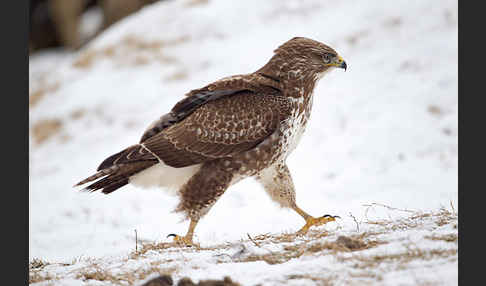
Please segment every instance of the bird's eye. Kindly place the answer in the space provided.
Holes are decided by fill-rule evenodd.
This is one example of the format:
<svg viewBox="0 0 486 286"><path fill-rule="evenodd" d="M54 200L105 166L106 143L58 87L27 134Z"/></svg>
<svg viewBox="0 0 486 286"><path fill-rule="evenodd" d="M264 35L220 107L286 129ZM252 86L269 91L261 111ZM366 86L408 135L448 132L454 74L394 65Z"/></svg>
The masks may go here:
<svg viewBox="0 0 486 286"><path fill-rule="evenodd" d="M330 63L331 59L331 55L327 53L323 55L323 60L325 64Z"/></svg>

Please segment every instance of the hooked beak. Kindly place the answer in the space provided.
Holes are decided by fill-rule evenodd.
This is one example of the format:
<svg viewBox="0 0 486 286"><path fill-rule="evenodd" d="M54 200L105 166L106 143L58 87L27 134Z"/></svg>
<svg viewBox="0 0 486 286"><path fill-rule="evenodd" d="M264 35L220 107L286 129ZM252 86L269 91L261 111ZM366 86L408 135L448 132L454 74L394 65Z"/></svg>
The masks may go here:
<svg viewBox="0 0 486 286"><path fill-rule="evenodd" d="M346 72L347 66L347 65L345 61L343 60L341 64L340 63L339 67L344 69Z"/></svg>
<svg viewBox="0 0 486 286"><path fill-rule="evenodd" d="M329 66L336 66L334 67L343 68L346 72L347 66L347 65L343 58L340 55L339 57L338 55L337 60L333 61L335 62L329 64Z"/></svg>

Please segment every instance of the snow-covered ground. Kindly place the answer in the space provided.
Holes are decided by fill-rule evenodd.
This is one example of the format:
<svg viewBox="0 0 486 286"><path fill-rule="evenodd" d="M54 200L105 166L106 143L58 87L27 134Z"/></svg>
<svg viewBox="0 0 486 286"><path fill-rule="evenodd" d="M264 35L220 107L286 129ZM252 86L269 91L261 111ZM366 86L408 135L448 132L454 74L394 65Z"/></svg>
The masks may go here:
<svg viewBox="0 0 486 286"><path fill-rule="evenodd" d="M276 0L268 1L180 1L164 1L148 6L110 28L78 53L69 53L57 50L40 53L30 56L30 131L29 257L53 263L42 270L64 273L55 263L87 263L83 258L100 259L113 268L134 250L135 229L140 241L157 243L168 242L166 235L170 233L184 234L189 224L172 212L178 198L160 190L142 190L128 186L110 195L80 193L72 188L73 184L92 174L104 158L138 141L145 127L170 109L187 92L228 75L253 72L267 62L277 46L295 36L309 37L332 46L348 63L348 71L337 70L327 75L317 85L311 119L301 143L288 160L297 190L297 202L305 210L315 216L326 214L340 215L342 219L318 229L333 233L320 239L334 241L340 235L356 233L356 222L388 220L393 225L411 213L393 210L382 205L424 213L435 212L442 206L457 212L458 158L457 1L289 1ZM237 245L249 235L292 233L302 226L303 220L292 211L281 209L271 201L257 183L247 179L230 188L197 227L195 239L204 249L229 243ZM331 268L332 259L315 255L298 257L283 263L266 266L265 262L239 262L237 270L228 271L236 265L216 263L204 251L199 254L172 254L184 256L173 275L180 277L187 275L193 279L222 278L224 271L212 269L225 268L234 280L247 285L257 285L259 275L271 271L303 275L328 269L348 274L334 281L339 285L353 282L352 263ZM422 283L457 284L457 254L422 263L412 260L411 273L399 268L367 282L414 285ZM420 220L423 227L409 228L405 233L394 229L387 239L405 236L421 249L427 249L430 243L439 243L443 249L456 248L458 243L424 238L428 232L443 235L442 230L428 227L427 217ZM266 278L264 285L286 283L294 285L321 281L276 278L277 274ZM374 252L400 251L402 244L390 242L373 248ZM74 275L58 285L91 285ZM457 236L456 222L452 218L444 227ZM150 254L152 259L171 256L167 249ZM148 262L141 258L134 267ZM109 280L95 285L110 285ZM363 227L361 233L370 229Z"/></svg>
<svg viewBox="0 0 486 286"><path fill-rule="evenodd" d="M107 256L99 258L84 257L61 263L54 263L37 259L33 260L30 266L30 281L42 285L55 281L60 285L140 285L160 275L170 275L175 282L187 276L196 281L211 279L221 279L226 276L243 285L425 285L457 285L457 213L453 210L442 209L435 212L415 212L387 208L391 211L407 212L408 216L399 219L374 221L368 220L364 222L356 220L354 229L338 228L328 231L312 230L304 237L297 237L290 232L277 235L263 234L253 237L249 234L241 240L200 248L178 248L166 243L145 242L140 244L134 241L131 253L127 255Z"/></svg>

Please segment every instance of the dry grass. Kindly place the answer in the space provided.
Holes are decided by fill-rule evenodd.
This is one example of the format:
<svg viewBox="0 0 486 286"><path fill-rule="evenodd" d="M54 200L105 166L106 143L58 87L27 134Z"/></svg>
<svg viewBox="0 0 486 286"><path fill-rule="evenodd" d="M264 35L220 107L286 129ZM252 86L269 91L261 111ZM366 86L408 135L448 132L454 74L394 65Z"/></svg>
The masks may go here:
<svg viewBox="0 0 486 286"><path fill-rule="evenodd" d="M304 255L312 255L317 253L321 254L326 251L328 252L324 254L331 254L333 255L339 252L352 252L372 248L387 242L374 239L369 239L370 233L363 233L363 234L351 236L340 236L334 241L321 241L312 243L311 240L302 243L287 245L284 246L282 251L256 255L253 254L239 259L237 262L263 261L271 265L284 263L292 259L300 257ZM288 242L293 235L286 234L278 236L273 236L265 235L267 238L256 237L255 240L265 241L267 243L273 243L278 242L283 243Z"/></svg>
<svg viewBox="0 0 486 286"><path fill-rule="evenodd" d="M277 235L273 235L268 233L259 235L254 237L253 240L258 241L262 241L274 243L286 243L293 242L299 238L303 239L306 241L310 241L319 239L325 237L327 237L330 233L326 231L312 229L304 236L300 236L295 233L296 232L288 233L285 232Z"/></svg>
<svg viewBox="0 0 486 286"><path fill-rule="evenodd" d="M304 236L298 236L294 233L264 234L252 237L248 234L248 239L243 239L236 243L229 243L204 247L181 247L173 243L153 243L144 241L121 263L126 263L131 259L139 262L140 267L134 271L130 270L120 271L118 267L101 267L100 261L95 259L82 259L86 266L67 273L89 284L102 282L112 285L133 285L150 276L172 275L189 261L186 255L194 255L199 252L211 252L214 264L262 261L271 265L286 263L290 260L308 256L321 257L328 256L338 263L345 265L346 281L356 283L356 285L373 285L378 281L382 281L387 271L400 271L410 269L411 262L428 261L443 259L448 262L457 261L457 247L450 247L420 248L405 237L385 236L398 230L433 226L438 229L445 224L456 226L457 214L454 209L450 210L442 208L438 211L424 213L390 208L390 210L409 212L409 216L394 220L367 221L366 223L378 226L365 231L340 236L317 229L312 229ZM333 285L336 279L332 273L307 273L290 273L284 277L282 282L294 280L322 285ZM31 283L51 280L55 283L64 278L47 273L44 267L51 263L35 258L29 265L30 272L29 279ZM444 234L441 230L441 235L433 232L423 238L433 241L443 241L457 244L458 236L454 231ZM207 280L194 283L188 279L181 279L177 285L239 285L229 280ZM393 253L388 253L375 248L387 243L391 243L401 241L404 248ZM267 251L249 251L249 244ZM233 248L238 244L244 247L235 254ZM163 285L153 279L153 284L143 284L147 286ZM192 268L202 270L203 266L191 265ZM177 255L163 256L169 252ZM272 251L275 245L280 247Z"/></svg>
<svg viewBox="0 0 486 286"><path fill-rule="evenodd" d="M33 92L29 95L29 107L34 107L45 95L45 90L43 89L39 89Z"/></svg>
<svg viewBox="0 0 486 286"><path fill-rule="evenodd" d="M76 278L85 281L92 280L103 281L107 281L115 285L132 285L141 280L145 279L149 276L154 274L165 275L170 275L178 269L175 267L161 267L161 265L152 264L147 268L141 267L134 271L119 273L120 272L115 273L111 271L106 269L102 269L97 263L93 263L93 264L89 266L84 268L76 274Z"/></svg>
<svg viewBox="0 0 486 286"><path fill-rule="evenodd" d="M29 273L29 284L41 282L46 281L53 280L57 279L55 277L48 273L47 273L43 275L36 271Z"/></svg>
<svg viewBox="0 0 486 286"><path fill-rule="evenodd" d="M330 241L320 242L312 245L306 250L311 253L320 252L324 250L330 250L334 254L338 252L350 252L363 250L376 247L376 246L387 243L387 242L374 239L363 239L368 234L361 234L363 235L348 236L340 236L334 241L328 242Z"/></svg>
<svg viewBox="0 0 486 286"><path fill-rule="evenodd" d="M334 241L314 242L330 234L326 232L311 231L305 237L304 242L296 244L285 245L282 251L275 252L271 252L267 254L252 254L236 259L231 258L233 262L242 262L263 261L271 265L284 263L294 258L298 258L303 255L309 255L322 252L327 250L331 253L357 251L375 247L386 242L369 238L382 233L376 232L365 232L359 235L347 236L340 236ZM267 244L294 243L297 237L295 233L285 233L277 235L263 234L253 238L249 236L250 240L243 240L247 242L251 241L258 247L263 247ZM145 243L140 250L132 252L129 257L132 259L137 259L145 254L149 251L163 251L172 248L180 248L173 243ZM223 250L231 246L225 245L218 245L210 247L186 248L182 248L183 251L202 251ZM217 263L223 263L227 260L222 260Z"/></svg>
<svg viewBox="0 0 486 286"><path fill-rule="evenodd" d="M372 271L366 270L362 270L354 272L349 272L349 276L355 278L360 278L371 279L375 281L382 281L383 279L382 275L376 273Z"/></svg>
<svg viewBox="0 0 486 286"><path fill-rule="evenodd" d="M29 96L29 108L33 108L34 107L49 93L56 91L59 87L59 83L55 83L55 84L48 85L44 85L36 90L30 93Z"/></svg>
<svg viewBox="0 0 486 286"><path fill-rule="evenodd" d="M52 280L56 280L56 277L48 273L42 273L42 269L43 270L45 266L50 265L52 264L44 260L36 258L34 258L29 264L29 284L34 283Z"/></svg>
<svg viewBox="0 0 486 286"><path fill-rule="evenodd" d="M88 265L67 273L74 275L74 278L84 281L88 281L92 280L97 281L108 282L112 285L133 285L139 281L147 278L148 276L156 274L161 275L170 275L177 271L177 267L167 267L166 263L170 261L153 261L146 266L148 267L141 267L134 271L121 272L117 271L111 271L100 266L99 259L90 258L76 259L70 264L58 264L61 266L68 266L73 265L79 262L83 262L88 263ZM34 259L29 265L29 284L34 283L52 280L59 280L66 277L54 276L48 272L42 270L47 265L52 265L51 263L38 259Z"/></svg>
<svg viewBox="0 0 486 286"><path fill-rule="evenodd" d="M91 67L96 58L98 57L99 53L97 50L88 50L84 52L73 62L73 67L79 68L81 69Z"/></svg>
<svg viewBox="0 0 486 286"><path fill-rule="evenodd" d="M298 258L304 253L298 248L294 248L290 249L285 249L284 251L275 253L256 255L253 254L237 260L234 262L246 262L263 261L271 265L284 263L294 258Z"/></svg>
<svg viewBox="0 0 486 286"><path fill-rule="evenodd" d="M162 41L160 40L155 40L149 41L135 35L127 35L118 42L111 44L99 49L89 49L82 53L73 63L73 67L81 69L85 69L89 68L97 61L104 58L110 59L118 65L129 66L135 66L146 65L153 61L157 61L165 64L178 62L173 58L164 55L163 51L164 47L176 45L183 43L189 40L189 36L182 36L173 40ZM173 76L178 79L187 75L176 75Z"/></svg>
<svg viewBox="0 0 486 286"><path fill-rule="evenodd" d="M198 283L196 285L191 279L186 277L181 279L177 284L177 286L240 286L242 285L238 283L233 281L230 277L226 276L221 280L202 280ZM160 286L158 285L153 285L156 286Z"/></svg>
<svg viewBox="0 0 486 286"><path fill-rule="evenodd" d="M326 276L325 277L313 275L305 274L290 274L292 275L287 275L285 278L288 280L310 280L320 285L326 286L335 285L335 280L336 282L337 276L336 275L332 275Z"/></svg>
<svg viewBox="0 0 486 286"><path fill-rule="evenodd" d="M376 239L376 236L400 230L405 230L419 227L423 223L423 219L432 218L438 226L449 224L458 218L453 208L452 212L442 207L438 212L422 213L409 210L401 210L388 207L391 210L397 210L412 213L409 217L392 221L393 220L367 221L366 223L380 226L379 231L369 231L354 235L348 236L340 236L336 239L332 241L319 239L330 235L329 233L316 231L310 232L304 237L299 238L305 242L284 246L282 251L259 255L250 255L238 260L238 262L259 261L264 261L269 264L278 264L287 262L291 259L314 254L339 256L338 253L349 252L355 252L376 247L389 242ZM442 249L422 250L418 248L407 247L407 251L396 254L384 254L368 256L354 256L351 258L342 258L340 259L354 261L356 267L364 269L368 269L382 263L396 261L403 264L415 259L429 260L436 258L443 258L457 255L457 249ZM264 247L266 243L283 243L294 242L298 237L294 234L285 233L280 235L275 235L265 234L250 238L256 246ZM453 234L442 235L426 236L425 238L433 240L441 240L449 242L457 242L458 238L457 234ZM378 279L380 275L373 274L374 279Z"/></svg>
<svg viewBox="0 0 486 286"><path fill-rule="evenodd" d="M437 235L425 236L424 238L436 241L440 241L453 242L457 243L458 241L458 235L454 233L449 233L451 234Z"/></svg>
<svg viewBox="0 0 486 286"><path fill-rule="evenodd" d="M436 212L422 212L407 210L397 209L384 205L375 204L365 205L369 207L376 206L380 206L385 207L391 210L395 210L407 212L412 214L408 217L395 220L370 220L368 219L364 222L367 224L378 225L384 227L386 231L393 230L402 230L415 228L421 224L422 219L430 217L433 217L437 226L441 226L446 225L457 219L457 214L452 206L452 212L443 207Z"/></svg>
<svg viewBox="0 0 486 286"><path fill-rule="evenodd" d="M145 254L149 251L159 251L167 249L176 246L172 243L144 243L146 244L142 244L142 248L140 250L134 251L130 254L130 258L132 259L136 259Z"/></svg>
<svg viewBox="0 0 486 286"><path fill-rule="evenodd" d="M179 280L176 286L242 286L238 283L233 281L230 277L226 276L221 280L202 280L197 284L193 282L190 278L185 277ZM171 276L169 275L162 275L148 281L140 286L164 286L175 285Z"/></svg>
<svg viewBox="0 0 486 286"><path fill-rule="evenodd" d="M398 267L404 269L404 265L411 261L416 260L430 260L438 258L447 258L457 255L457 249L430 249L426 250L417 248L407 247L406 251L398 253L392 254L359 255L354 255L350 257L338 257L338 260L342 262L349 262L353 263L353 268L368 269L374 269L379 265L383 263L396 263Z"/></svg>
<svg viewBox="0 0 486 286"><path fill-rule="evenodd" d="M60 132L62 126L62 122L60 119L54 118L52 119L45 119L39 120L33 124L32 131L32 135L36 144L41 144L54 135Z"/></svg>
<svg viewBox="0 0 486 286"><path fill-rule="evenodd" d="M40 270L41 269L45 267L45 266L50 264L50 263L41 259L35 258L29 263L29 270L38 269Z"/></svg>
<svg viewBox="0 0 486 286"><path fill-rule="evenodd" d="M112 275L110 272L99 269L95 269L94 271L88 270L78 273L76 276L77 279L82 279L83 281L90 280L106 281L115 282L119 282L119 281L116 276Z"/></svg>
<svg viewBox="0 0 486 286"><path fill-rule="evenodd" d="M137 259L143 256L150 251L160 252L171 249L175 251L180 251L180 250L189 252L200 251L211 251L227 249L231 247L231 244L222 244L205 247L195 246L190 247L180 246L175 243L171 242L168 243L164 242L158 243L146 242L142 244L140 248L136 251L131 252L129 256L130 259ZM173 260L166 260L163 262L169 262Z"/></svg>

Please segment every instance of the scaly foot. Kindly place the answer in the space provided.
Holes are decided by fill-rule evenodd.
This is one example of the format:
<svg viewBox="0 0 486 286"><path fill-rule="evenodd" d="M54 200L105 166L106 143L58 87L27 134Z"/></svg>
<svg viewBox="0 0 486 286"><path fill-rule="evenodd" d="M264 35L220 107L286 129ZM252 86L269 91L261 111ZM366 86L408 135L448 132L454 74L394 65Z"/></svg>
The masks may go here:
<svg viewBox="0 0 486 286"><path fill-rule="evenodd" d="M193 243L192 238L192 236L181 236L174 234L170 234L166 237L174 237L173 242L180 246L192 247L191 246L199 247L199 245L195 243Z"/></svg>
<svg viewBox="0 0 486 286"><path fill-rule="evenodd" d="M319 226L335 220L337 218L341 218L338 216L324 215L324 216L316 218L312 217L310 217L306 219L306 223L297 233L297 235L302 235L306 234L311 226Z"/></svg>

